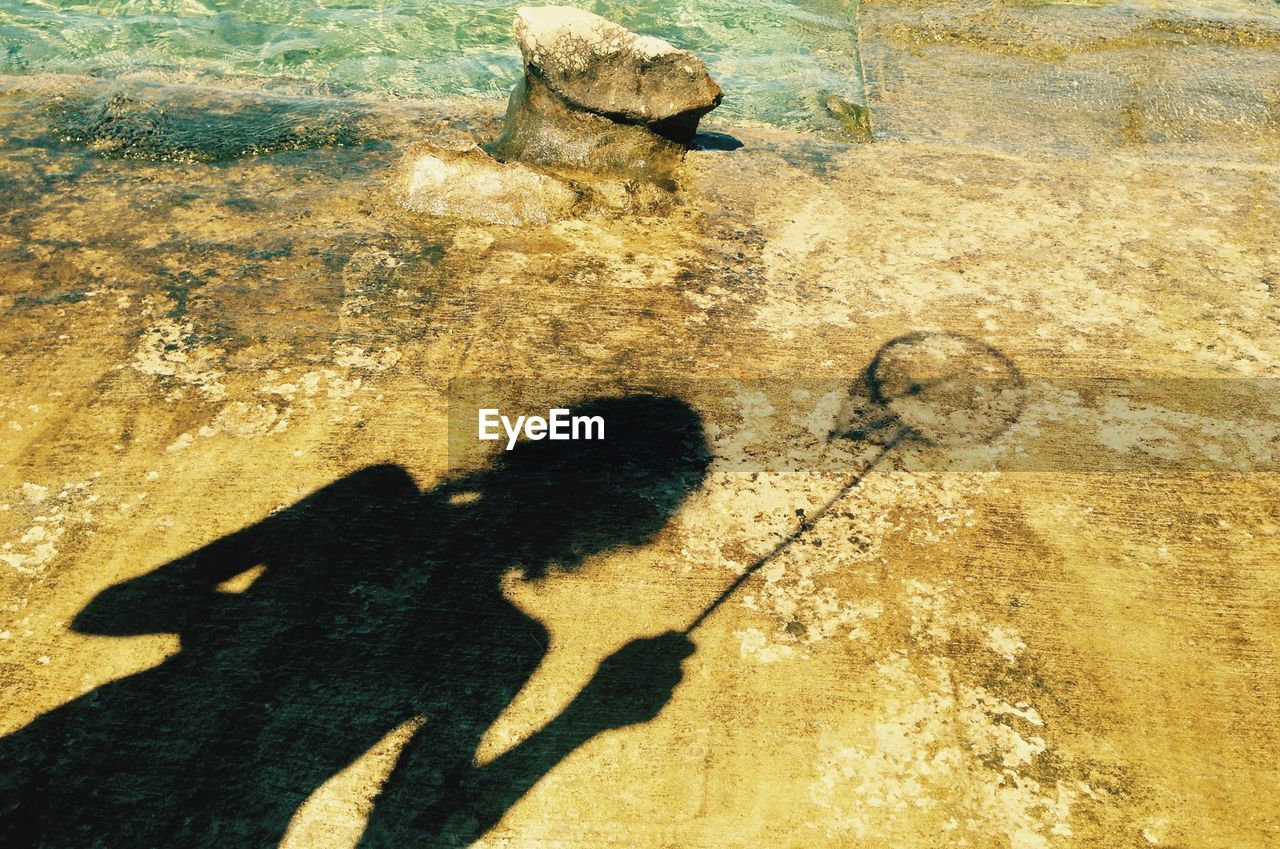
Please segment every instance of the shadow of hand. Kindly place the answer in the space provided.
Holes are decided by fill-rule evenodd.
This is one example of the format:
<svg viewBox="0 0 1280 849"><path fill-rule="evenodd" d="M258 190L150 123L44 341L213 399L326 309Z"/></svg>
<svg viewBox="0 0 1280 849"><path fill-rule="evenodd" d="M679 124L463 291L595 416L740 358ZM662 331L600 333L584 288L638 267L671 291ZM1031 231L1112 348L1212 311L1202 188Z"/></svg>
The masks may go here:
<svg viewBox="0 0 1280 849"><path fill-rule="evenodd" d="M683 678L682 661L695 652L695 646L683 633L672 631L654 637L637 639L627 644L603 661L592 679L577 697L570 709L580 727L593 733L644 723L654 719L669 701L675 688Z"/></svg>

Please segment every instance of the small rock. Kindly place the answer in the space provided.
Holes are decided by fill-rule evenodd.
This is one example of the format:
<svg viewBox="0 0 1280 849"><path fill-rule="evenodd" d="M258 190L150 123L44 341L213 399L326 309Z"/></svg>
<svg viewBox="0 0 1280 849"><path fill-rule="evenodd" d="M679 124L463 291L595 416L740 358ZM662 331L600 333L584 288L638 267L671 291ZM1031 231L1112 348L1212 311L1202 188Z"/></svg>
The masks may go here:
<svg viewBox="0 0 1280 849"><path fill-rule="evenodd" d="M47 487L25 481L22 486L22 491L25 498L32 504L40 504L47 498L49 491Z"/></svg>
<svg viewBox="0 0 1280 849"><path fill-rule="evenodd" d="M499 163L479 148L447 149L423 145L411 151L398 178L400 203L406 208L436 216L449 216L482 223L518 226L543 224L567 215L579 197L571 187L551 176L534 171L518 163Z"/></svg>
<svg viewBox="0 0 1280 849"><path fill-rule="evenodd" d="M590 12L568 7L520 7L513 28L524 58L525 76L513 91L502 136L486 149L502 161L517 160L536 165L585 171L597 175L643 178L673 184L674 173L696 132L699 119L722 101L722 91L709 75L701 59L658 38L639 35Z"/></svg>

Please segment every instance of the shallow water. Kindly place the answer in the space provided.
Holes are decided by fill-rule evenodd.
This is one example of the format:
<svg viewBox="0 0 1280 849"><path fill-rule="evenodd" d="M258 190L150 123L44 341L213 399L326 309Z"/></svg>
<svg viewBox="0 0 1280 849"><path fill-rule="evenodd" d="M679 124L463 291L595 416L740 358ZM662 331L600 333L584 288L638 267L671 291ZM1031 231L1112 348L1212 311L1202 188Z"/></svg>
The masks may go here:
<svg viewBox="0 0 1280 849"><path fill-rule="evenodd" d="M955 0L862 3L852 0L755 0L748 2L578 0L578 4L636 29L660 35L705 57L728 94L711 123L768 125L841 136L860 135L865 106L871 109L873 131L878 138L928 138L1024 149L1029 146L1082 151L1119 144L1208 142L1243 128L1261 141L1275 136L1280 106L1280 3L1270 0L1094 0L985 4ZM517 0L448 0L423 5L397 0L237 0L228 4L195 0L0 0L0 73L23 75L45 72L287 91L377 100L480 98L498 104L520 74L519 54L509 30Z"/></svg>
<svg viewBox="0 0 1280 849"><path fill-rule="evenodd" d="M884 0L865 4L860 20L860 41L872 121L878 137L922 139L996 147L1015 153L1045 149L1086 156L1109 150L1155 155L1250 159L1275 157L1280 131L1280 4L1237 0L1201 2L991 4L953 0L925 3Z"/></svg>
<svg viewBox="0 0 1280 849"><path fill-rule="evenodd" d="M517 78L521 61L509 28L517 3L510 0L449 0L424 4L393 0L241 0L232 3L131 0L43 0L37 3L0 0L0 73L59 72L115 77L235 79L251 85L272 81L298 81L334 89L414 98L506 94ZM704 56L729 95L720 114L734 119L813 129L840 128L842 104L863 102L854 23L856 6L851 0L778 0L647 3L611 1L577 3L641 32L657 34Z"/></svg>

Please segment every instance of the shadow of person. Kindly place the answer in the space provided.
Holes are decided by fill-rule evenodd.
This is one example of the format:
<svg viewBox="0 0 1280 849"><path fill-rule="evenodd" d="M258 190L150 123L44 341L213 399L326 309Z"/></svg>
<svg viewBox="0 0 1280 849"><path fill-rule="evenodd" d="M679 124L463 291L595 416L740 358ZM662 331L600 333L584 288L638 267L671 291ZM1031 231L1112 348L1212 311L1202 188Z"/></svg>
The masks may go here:
<svg viewBox="0 0 1280 849"><path fill-rule="evenodd" d="M676 632L634 641L604 661L590 682L560 715L516 747L480 768L473 758L482 735L528 679L546 652L548 632L503 596L501 579L513 567L536 581L608 549L649 543L704 476L709 459L698 415L682 402L666 397L636 395L579 404L574 414L604 417L605 440L521 442L486 469L422 493L403 469L387 465L360 470L251 526L96 596L71 624L79 632L113 635L177 633L182 649L155 668L99 687L0 740L0 845L7 847L262 847L279 845L295 812L317 788L405 722L421 720L377 798L361 847L466 846L482 836L508 808L566 755L601 731L649 721L668 701L693 645ZM258 569L248 589L231 593L220 585Z"/></svg>

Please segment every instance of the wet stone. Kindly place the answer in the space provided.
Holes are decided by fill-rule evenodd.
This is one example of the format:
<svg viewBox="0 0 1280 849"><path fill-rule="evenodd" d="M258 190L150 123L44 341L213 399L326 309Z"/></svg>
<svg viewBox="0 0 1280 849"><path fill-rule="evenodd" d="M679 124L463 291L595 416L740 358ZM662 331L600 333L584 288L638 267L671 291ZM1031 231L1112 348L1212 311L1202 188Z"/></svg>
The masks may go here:
<svg viewBox="0 0 1280 849"><path fill-rule="evenodd" d="M363 145L368 141L362 112L356 107L328 102L247 93L235 94L213 90L206 92L180 87L137 86L107 95L77 93L62 100L51 110L57 134L64 140L85 143L103 155L133 159L180 161L223 162L282 151Z"/></svg>
<svg viewBox="0 0 1280 849"><path fill-rule="evenodd" d="M647 179L660 184L673 184L675 172L695 134L700 119L719 104L723 95L700 58L659 38L636 34L599 16L572 7L520 7L513 28L524 58L525 75L512 92L502 137L487 148L496 158L564 170L579 171L605 176Z"/></svg>
<svg viewBox="0 0 1280 849"><path fill-rule="evenodd" d="M500 163L475 146L453 149L423 144L410 151L397 178L397 192L401 205L412 211L435 216L455 217L479 223L516 226L544 224L567 215L579 197L568 185L553 177L533 170L519 163Z"/></svg>

